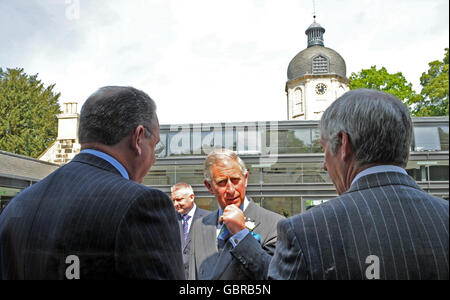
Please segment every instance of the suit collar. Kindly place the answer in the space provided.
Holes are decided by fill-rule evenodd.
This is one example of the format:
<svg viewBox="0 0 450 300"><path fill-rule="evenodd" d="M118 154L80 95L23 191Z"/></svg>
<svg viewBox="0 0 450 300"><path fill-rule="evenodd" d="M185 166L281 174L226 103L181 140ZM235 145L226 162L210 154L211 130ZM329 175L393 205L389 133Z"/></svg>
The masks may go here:
<svg viewBox="0 0 450 300"><path fill-rule="evenodd" d="M87 153L80 153L73 158L71 162L75 162L87 164L104 170L109 172L114 173L120 176L122 176L118 170L111 164L105 160L101 158L91 154Z"/></svg>
<svg viewBox="0 0 450 300"><path fill-rule="evenodd" d="M418 190L422 190L417 184L409 175L405 175L401 173L395 172L382 172L380 173L376 173L367 175L360 178L352 184L350 188L346 193L377 187L385 186L390 185L400 185L409 186Z"/></svg>

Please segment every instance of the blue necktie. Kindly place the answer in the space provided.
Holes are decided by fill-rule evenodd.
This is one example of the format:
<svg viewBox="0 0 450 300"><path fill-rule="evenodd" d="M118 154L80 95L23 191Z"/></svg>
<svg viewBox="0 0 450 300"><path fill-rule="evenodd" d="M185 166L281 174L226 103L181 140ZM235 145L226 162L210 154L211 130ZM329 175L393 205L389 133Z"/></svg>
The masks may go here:
<svg viewBox="0 0 450 300"><path fill-rule="evenodd" d="M224 224L217 238L218 246L219 249L222 249L227 241L231 235L231 234L228 229Z"/></svg>
<svg viewBox="0 0 450 300"><path fill-rule="evenodd" d="M183 222L183 227L184 237L184 241L186 241L189 233L188 227L189 229L188 220L192 217L188 215L184 215L182 216Z"/></svg>

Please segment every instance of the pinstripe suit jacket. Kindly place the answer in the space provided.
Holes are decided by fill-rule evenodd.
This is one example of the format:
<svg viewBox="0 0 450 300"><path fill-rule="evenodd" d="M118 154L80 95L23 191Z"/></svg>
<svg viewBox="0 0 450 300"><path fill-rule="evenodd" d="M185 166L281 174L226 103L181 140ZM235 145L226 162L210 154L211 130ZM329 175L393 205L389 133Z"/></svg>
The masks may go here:
<svg viewBox="0 0 450 300"><path fill-rule="evenodd" d="M375 274L376 260L367 257L374 255L379 258L379 279L449 279L449 202L435 197L424 192L409 176L398 173L384 172L365 176L356 181L346 193L304 213L282 221L278 225L278 242L275 255L269 266L269 279L370 279Z"/></svg>
<svg viewBox="0 0 450 300"><path fill-rule="evenodd" d="M57 170L41 181L23 191L10 202L0 216L0 279L66 279L66 269L71 265L66 263L66 258L70 255L78 255L80 279L184 279L180 239L177 221L173 205L165 193L125 179L113 166L101 158L88 154L79 154L71 162Z"/></svg>

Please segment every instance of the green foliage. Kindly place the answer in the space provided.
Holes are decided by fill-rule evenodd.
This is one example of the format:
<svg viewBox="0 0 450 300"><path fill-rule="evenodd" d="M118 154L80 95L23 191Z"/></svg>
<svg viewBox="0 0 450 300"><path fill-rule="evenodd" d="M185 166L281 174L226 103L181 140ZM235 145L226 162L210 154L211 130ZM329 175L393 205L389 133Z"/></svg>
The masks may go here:
<svg viewBox="0 0 450 300"><path fill-rule="evenodd" d="M37 79L37 75L27 75L23 69L8 69L4 72L0 67L0 150L28 156L36 158L45 150L49 147L56 137L57 133L57 116L60 112L60 107L58 101L60 94L53 92L54 84L45 88L43 83Z"/></svg>
<svg viewBox="0 0 450 300"><path fill-rule="evenodd" d="M420 80L422 86L421 97L410 102L413 108L413 114L416 116L449 116L449 48L445 48L446 53L442 62L437 60L429 63L429 69L427 73L423 73Z"/></svg>
<svg viewBox="0 0 450 300"><path fill-rule="evenodd" d="M377 70L375 65L368 69L363 69L358 74L352 73L350 77L350 89L366 88L379 90L391 94L395 96L407 104L411 101L416 101L420 97L412 88L412 84L408 82L401 72L393 74L388 73L385 67Z"/></svg>

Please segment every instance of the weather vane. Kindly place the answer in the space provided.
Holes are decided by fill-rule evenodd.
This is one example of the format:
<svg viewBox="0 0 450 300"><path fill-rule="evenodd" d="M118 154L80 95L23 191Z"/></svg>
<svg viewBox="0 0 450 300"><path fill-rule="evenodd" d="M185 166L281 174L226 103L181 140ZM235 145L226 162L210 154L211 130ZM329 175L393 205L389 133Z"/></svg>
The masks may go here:
<svg viewBox="0 0 450 300"><path fill-rule="evenodd" d="M315 22L316 17L316 13L315 0L313 0L313 11L314 9L313 16Z"/></svg>

